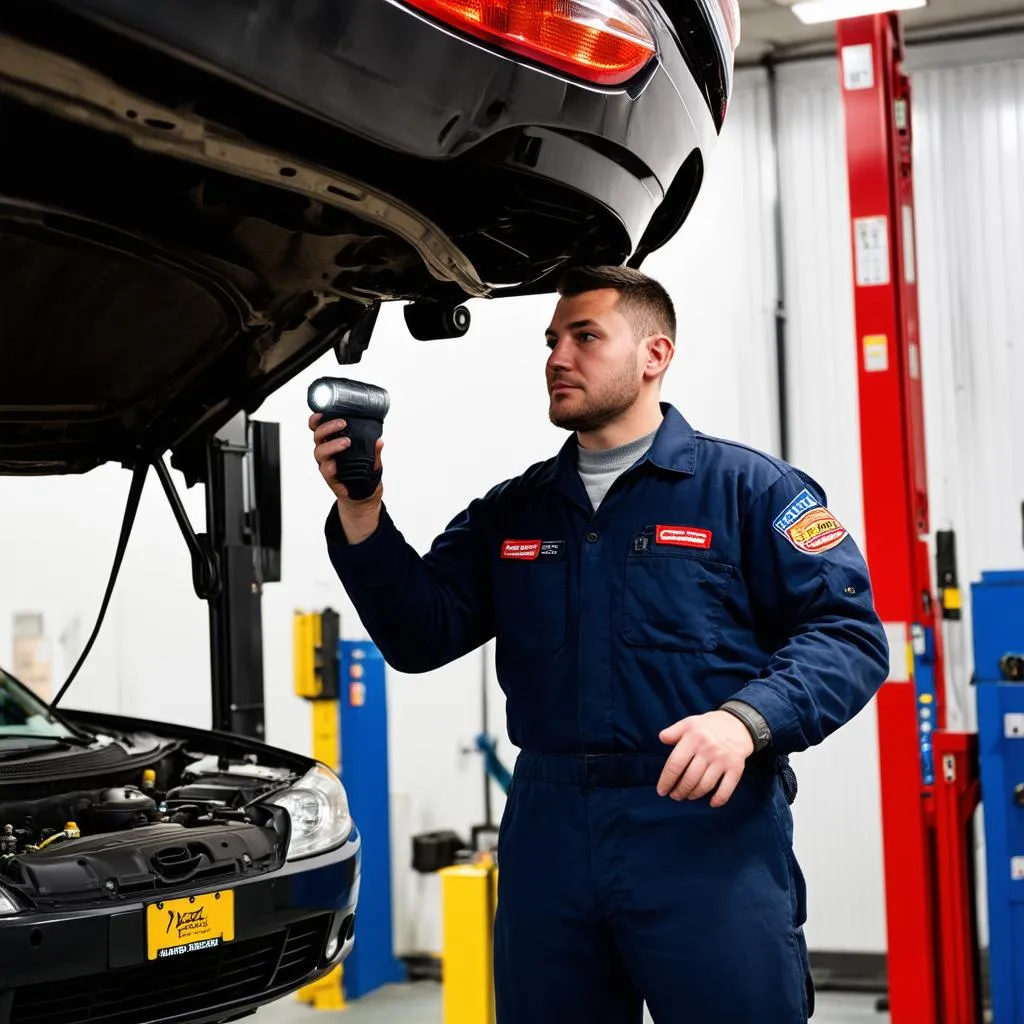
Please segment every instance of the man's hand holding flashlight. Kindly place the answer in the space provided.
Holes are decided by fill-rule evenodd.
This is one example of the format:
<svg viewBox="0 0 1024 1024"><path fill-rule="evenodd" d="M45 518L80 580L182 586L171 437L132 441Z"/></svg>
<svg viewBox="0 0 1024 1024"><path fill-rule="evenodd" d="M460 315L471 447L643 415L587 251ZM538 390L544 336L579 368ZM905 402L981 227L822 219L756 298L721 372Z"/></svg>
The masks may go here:
<svg viewBox="0 0 1024 1024"><path fill-rule="evenodd" d="M322 413L312 413L308 424L314 435L314 456L319 467L321 474L336 497L340 520L349 544L357 544L365 540L375 532L379 523L383 486L379 484L373 494L361 500L352 499L345 485L337 479L337 464L335 460L351 446L351 438L334 436L347 426L345 419L333 419L322 423ZM382 457L383 439L378 439L375 444L375 470L379 472L382 468Z"/></svg>

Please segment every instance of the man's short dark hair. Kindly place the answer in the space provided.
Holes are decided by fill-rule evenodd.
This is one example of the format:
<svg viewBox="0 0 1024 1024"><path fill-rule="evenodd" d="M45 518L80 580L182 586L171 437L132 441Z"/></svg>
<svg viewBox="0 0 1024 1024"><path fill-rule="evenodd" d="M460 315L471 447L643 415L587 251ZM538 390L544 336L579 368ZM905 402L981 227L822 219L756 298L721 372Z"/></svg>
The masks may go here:
<svg viewBox="0 0 1024 1024"><path fill-rule="evenodd" d="M666 289L658 282L635 269L617 266L573 267L562 274L557 289L562 297L574 297L592 290L613 289L620 293L618 308L629 320L638 340L653 334L664 334L675 343L677 326L674 305Z"/></svg>

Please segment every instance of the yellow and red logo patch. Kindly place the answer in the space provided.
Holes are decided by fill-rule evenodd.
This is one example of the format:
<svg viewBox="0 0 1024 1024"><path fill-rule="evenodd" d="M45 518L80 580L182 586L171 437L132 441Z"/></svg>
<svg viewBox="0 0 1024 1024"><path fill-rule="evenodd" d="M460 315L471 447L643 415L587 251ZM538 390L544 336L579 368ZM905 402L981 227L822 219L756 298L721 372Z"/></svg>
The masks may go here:
<svg viewBox="0 0 1024 1024"><path fill-rule="evenodd" d="M795 523L787 529L790 540L796 547L809 553L821 553L837 546L847 537L847 531L826 508L818 508L806 513Z"/></svg>
<svg viewBox="0 0 1024 1024"><path fill-rule="evenodd" d="M831 512L820 504L808 490L804 489L776 518L773 523L774 528L789 540L795 548L809 554L821 554L838 546L848 536L848 532Z"/></svg>

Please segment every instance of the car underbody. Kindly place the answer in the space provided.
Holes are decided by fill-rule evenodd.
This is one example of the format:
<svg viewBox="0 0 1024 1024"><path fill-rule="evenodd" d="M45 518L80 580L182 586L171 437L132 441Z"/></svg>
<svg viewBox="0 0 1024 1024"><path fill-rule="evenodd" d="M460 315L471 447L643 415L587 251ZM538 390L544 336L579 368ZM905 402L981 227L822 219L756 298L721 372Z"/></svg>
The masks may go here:
<svg viewBox="0 0 1024 1024"><path fill-rule="evenodd" d="M251 412L276 388L333 347L342 362L357 362L367 339L351 328L380 300L424 301L448 309L469 298L551 289L544 275L572 261L621 263L630 254L630 239L614 216L593 200L551 181L523 177L543 139L550 152L569 140L543 128L502 132L444 163L411 159L341 132L337 127L69 13L59 5L12 5L0 26L0 252L4 314L0 352L0 473L82 472L108 460L130 465L155 454L197 446L239 411ZM674 187L695 194L700 178L699 154Z"/></svg>

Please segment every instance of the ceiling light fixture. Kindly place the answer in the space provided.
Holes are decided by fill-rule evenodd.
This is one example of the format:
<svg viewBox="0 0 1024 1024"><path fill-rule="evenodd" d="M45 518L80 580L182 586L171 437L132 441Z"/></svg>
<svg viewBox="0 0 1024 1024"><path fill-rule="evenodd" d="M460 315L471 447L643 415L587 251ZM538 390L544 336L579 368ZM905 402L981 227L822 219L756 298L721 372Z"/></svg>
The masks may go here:
<svg viewBox="0 0 1024 1024"><path fill-rule="evenodd" d="M803 24L818 24L845 19L894 11L922 8L927 5L927 0L803 0L791 6L792 11Z"/></svg>

